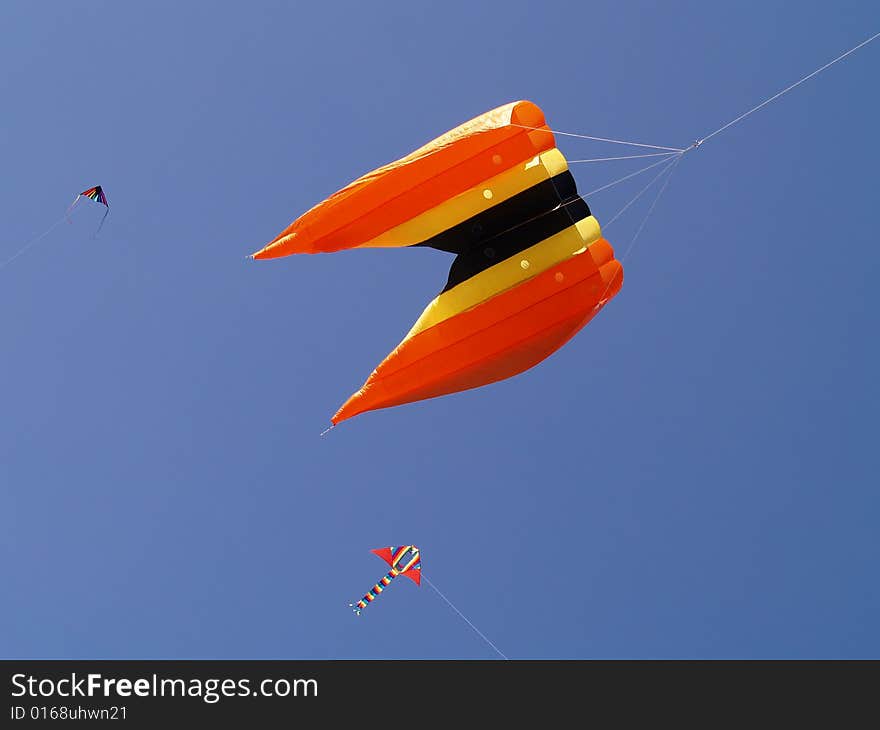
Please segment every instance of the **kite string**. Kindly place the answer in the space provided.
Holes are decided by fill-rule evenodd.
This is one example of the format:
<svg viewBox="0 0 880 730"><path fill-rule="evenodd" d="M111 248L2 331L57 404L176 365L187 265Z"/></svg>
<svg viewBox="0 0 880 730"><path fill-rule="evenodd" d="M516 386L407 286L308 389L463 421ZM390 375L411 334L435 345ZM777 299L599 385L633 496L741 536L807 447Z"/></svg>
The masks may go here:
<svg viewBox="0 0 880 730"><path fill-rule="evenodd" d="M428 584L454 611L496 652L505 660L509 658L502 652L453 604L430 580L423 572L421 576Z"/></svg>
<svg viewBox="0 0 880 730"><path fill-rule="evenodd" d="M107 206L107 209L104 214L99 225L99 226L91 238L95 239L99 235L103 227L105 221L109 214L109 206Z"/></svg>
<svg viewBox="0 0 880 730"><path fill-rule="evenodd" d="M686 151L692 149L737 123L768 104L782 96L816 75L845 58L869 43L880 37L880 31L819 68L772 96L702 138L693 144Z"/></svg>
<svg viewBox="0 0 880 730"><path fill-rule="evenodd" d="M0 264L0 270L10 264L27 251L29 248L45 238L57 227L67 219L67 214L56 221L47 229L42 233L33 238L15 253Z"/></svg>
<svg viewBox="0 0 880 730"><path fill-rule="evenodd" d="M615 215L605 224L605 228L612 223L664 174L668 171L669 175L664 182L623 255L620 261L624 261L633 249L650 216L669 183L676 167L681 161L685 153L700 146L706 141L727 129L820 73L880 37L880 31L838 56L735 118L712 132L696 141L687 148L680 151L672 162ZM656 165L666 161L666 159L642 169L587 194L593 194L639 174Z"/></svg>

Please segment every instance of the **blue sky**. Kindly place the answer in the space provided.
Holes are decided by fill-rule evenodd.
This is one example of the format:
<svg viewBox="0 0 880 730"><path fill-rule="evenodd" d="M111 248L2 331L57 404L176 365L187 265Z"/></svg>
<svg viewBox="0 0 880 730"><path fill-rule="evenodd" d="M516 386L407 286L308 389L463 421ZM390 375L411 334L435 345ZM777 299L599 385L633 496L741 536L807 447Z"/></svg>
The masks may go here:
<svg viewBox="0 0 880 730"><path fill-rule="evenodd" d="M515 379L471 392L358 417L319 439L332 413L398 341L445 281L451 257L431 250L372 250L253 263L245 260L300 213L351 179L486 110L521 97L537 102L556 129L683 147L880 29L880 16L870 3L671 3L475 3L3 3L0 89L3 229L0 259L58 220L77 191L102 183L113 211L99 238L90 238L101 212L89 204L0 273L0 585L0 657L214 658L487 658L495 653L429 587L397 582L358 620L347 609L384 571L370 548L413 541L422 548L425 574L510 658L880 657L878 414L877 194L880 44L872 44L686 156L625 263L625 288L597 319L551 359ZM620 254L626 249L650 202L644 199L604 231ZM638 162L578 166L574 172L584 192L638 167ZM642 186L637 180L588 199L600 222L608 219ZM560 138L569 158L622 154L621 147Z"/></svg>

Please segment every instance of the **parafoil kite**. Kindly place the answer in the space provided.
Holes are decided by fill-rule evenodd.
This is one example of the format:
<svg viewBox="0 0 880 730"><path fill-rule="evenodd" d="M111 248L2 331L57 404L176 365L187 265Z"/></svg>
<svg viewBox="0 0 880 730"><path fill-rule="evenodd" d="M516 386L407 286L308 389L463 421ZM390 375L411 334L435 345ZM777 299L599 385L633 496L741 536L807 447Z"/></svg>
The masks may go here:
<svg viewBox="0 0 880 730"><path fill-rule="evenodd" d="M334 425L360 413L474 388L516 375L548 357L588 323L621 288L624 272L585 201L578 194L574 180L539 107L528 101L516 101L488 112L456 128L410 154L361 177L300 216L252 258L267 259L299 253L331 252L354 248L428 246L456 255L443 291L431 301L405 337L331 419Z"/></svg>
<svg viewBox="0 0 880 730"><path fill-rule="evenodd" d="M349 604L357 615L370 603L376 599L395 577L402 574L414 581L419 586L421 582L421 570L420 551L416 546L409 545L405 546L391 547L371 550L390 565L391 569L357 603Z"/></svg>

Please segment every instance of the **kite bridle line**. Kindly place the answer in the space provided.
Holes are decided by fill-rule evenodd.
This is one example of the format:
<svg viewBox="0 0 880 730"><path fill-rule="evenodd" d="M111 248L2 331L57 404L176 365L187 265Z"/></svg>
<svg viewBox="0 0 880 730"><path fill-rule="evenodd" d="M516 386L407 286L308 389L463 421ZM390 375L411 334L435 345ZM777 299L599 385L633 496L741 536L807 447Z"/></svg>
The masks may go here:
<svg viewBox="0 0 880 730"><path fill-rule="evenodd" d="M510 122L509 126L538 131L550 132L555 135L559 135L595 141L645 148L660 150L664 150L672 153L683 152L682 148L663 146L615 139L561 131L547 128L548 127L536 127Z"/></svg>
<svg viewBox="0 0 880 730"><path fill-rule="evenodd" d="M107 209L97 229L92 237L93 239L97 237L101 230L107 217L109 216L110 209L109 204L105 204Z"/></svg>
<svg viewBox="0 0 880 730"><path fill-rule="evenodd" d="M673 152L661 152L659 153L654 153L634 155L618 156L583 159L567 160L568 164L583 163L590 163L611 161L635 159L655 157L669 157L679 153Z"/></svg>

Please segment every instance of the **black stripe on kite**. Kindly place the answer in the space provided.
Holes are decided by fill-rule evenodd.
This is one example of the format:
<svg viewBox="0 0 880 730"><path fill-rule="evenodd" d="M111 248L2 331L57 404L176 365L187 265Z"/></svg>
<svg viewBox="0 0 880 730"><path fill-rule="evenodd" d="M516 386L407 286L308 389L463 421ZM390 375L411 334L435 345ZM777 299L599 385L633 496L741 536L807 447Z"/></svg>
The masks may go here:
<svg viewBox="0 0 880 730"><path fill-rule="evenodd" d="M590 216L590 210L586 202L580 197L576 197L561 204L557 203L555 208L517 225L509 218L507 222L507 230L491 238L484 240L458 255L451 266L447 283L443 291L447 291L462 282L500 262L570 227L575 223ZM522 216L515 219L522 222Z"/></svg>
<svg viewBox="0 0 880 730"><path fill-rule="evenodd" d="M496 205L416 245L429 247L457 254L463 254L495 237L509 229L544 213L577 196L576 182L570 172L566 170L558 175L539 183Z"/></svg>

